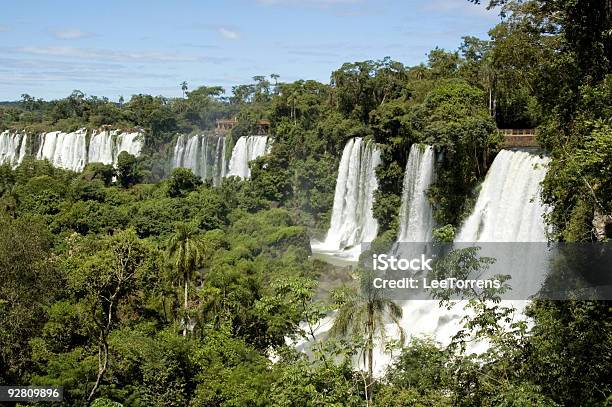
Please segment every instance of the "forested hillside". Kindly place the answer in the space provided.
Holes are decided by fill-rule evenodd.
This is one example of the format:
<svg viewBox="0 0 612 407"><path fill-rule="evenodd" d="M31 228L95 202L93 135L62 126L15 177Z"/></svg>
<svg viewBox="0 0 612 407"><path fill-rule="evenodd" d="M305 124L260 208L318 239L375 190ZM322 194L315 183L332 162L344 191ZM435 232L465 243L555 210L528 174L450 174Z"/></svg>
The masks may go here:
<svg viewBox="0 0 612 407"><path fill-rule="evenodd" d="M276 74L253 77L253 83L237 86L227 96L221 88L183 84L183 97L173 98L139 94L116 102L74 91L64 99L46 101L26 94L16 103L0 104L0 130L22 131L34 135L55 130L72 131L82 128L141 129L146 144L140 157L122 153L116 165L89 162L81 173L64 170L30 156L14 168L7 162L0 169L0 384L64 386L64 405L125 406L543 406L608 405L612 402L612 311L608 301L532 301L527 310L531 323L508 321L505 307L473 301L474 313L448 347L426 338L391 344L392 362L383 377L373 377L350 362L354 355L362 361L373 343L366 338L373 330L359 318L359 310L376 307L381 316L395 313L394 305L354 296L346 285L328 291L331 266L311 256L310 238L320 238L329 226L338 166L345 143L357 136L378 144L382 157L372 211L379 227L376 244L383 246L397 239L404 170L413 143L431 144L439 154L435 181L426 194L433 208L436 240L451 241L474 205L479 187L504 140L498 128L535 128L539 145L551 161L542 189L551 240L567 242L611 241L612 235L612 5L609 0L493 1L503 18L486 39L465 37L459 50L432 49L425 64L410 67L392 59L348 62L331 73L329 84L306 79L286 83ZM255 132L260 120L270 121L271 151L250 163L251 178L225 177L217 187L184 168L171 169L171 154L178 134L213 133L217 119L237 118L229 136L233 141ZM312 331L332 311L350 309L346 332L321 342ZM488 339L490 347L478 358L465 350L468 334ZM298 351L289 340L316 343L310 355Z"/></svg>

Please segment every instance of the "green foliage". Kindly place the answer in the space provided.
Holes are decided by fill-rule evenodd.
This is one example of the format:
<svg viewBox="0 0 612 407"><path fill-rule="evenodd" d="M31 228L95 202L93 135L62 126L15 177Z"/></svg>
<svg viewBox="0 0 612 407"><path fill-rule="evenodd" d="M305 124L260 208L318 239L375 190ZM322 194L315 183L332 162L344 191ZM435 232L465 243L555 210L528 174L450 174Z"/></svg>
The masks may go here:
<svg viewBox="0 0 612 407"><path fill-rule="evenodd" d="M192 359L198 370L197 383L191 405L198 406L208 406L212 405L227 406L241 405L260 406L268 405L270 383L274 380L274 374L270 372L269 366L270 362L263 356L239 339L233 338L229 332L222 329L217 332L211 331L202 345L198 347L192 355Z"/></svg>
<svg viewBox="0 0 612 407"><path fill-rule="evenodd" d="M296 406L303 407L344 406L350 407L363 405L363 400L357 383L354 379L350 364L345 361L337 365L333 363L313 363L300 357L291 363L276 369L280 370L278 378L274 383L271 389L270 405L280 407Z"/></svg>
<svg viewBox="0 0 612 407"><path fill-rule="evenodd" d="M191 170L184 168L176 168L172 173L169 179L168 186L168 196L172 198L179 196L183 196L187 193L193 191L203 184L200 178L193 174Z"/></svg>
<svg viewBox="0 0 612 407"><path fill-rule="evenodd" d="M227 98L220 87L182 88L183 98L139 95L118 103L74 91L66 98L48 102L24 94L19 102L0 105L0 127L38 132L107 126L146 132L145 154L138 159L123 151L116 167L90 162L79 175L27 157L16 169L0 165L0 384L63 385L66 405L185 406L355 406L367 403L374 406L513 406L602 405L610 402L612 367L610 307L607 302L535 302L528 309L529 322L514 318L513 310L499 303L499 291L470 293L462 328L446 348L428 339L414 339L395 354L396 341L386 343L393 362L382 379L354 369L354 356L363 357L371 369L374 344L384 339L388 323L399 323L401 308L372 289L371 276L334 270L310 258L310 236L322 234L329 222L338 163L344 145L351 137L365 137L377 143L382 155L373 207L380 231L370 250L388 252L396 237L406 157L413 143L427 143L435 147L437 181L428 192L438 225L433 239L449 243L474 199L474 193L502 140L496 127L538 127L538 139L552 160L542 191L554 237L572 242L609 238L593 225L612 213L612 155L609 3L590 0L562 1L491 1L502 6L502 21L491 30L489 41L467 36L457 51L432 49L426 63L410 68L390 59L346 63L332 73L330 85L312 81L278 82L278 75L253 77L253 83L236 86ZM215 189L184 169L177 169L165 180L175 133L210 131L216 119L237 117L231 140L259 131L258 120L268 119L274 143L271 153L251 163L251 180L227 178ZM488 265L487 259L475 259L474 249L449 253L436 270L458 278ZM343 340L325 339L315 329L335 309L333 333ZM350 283L332 291L331 303L322 302L330 289L326 283L342 272ZM309 356L287 348L287 339L308 341ZM468 353L468 344L484 340L489 346L476 356Z"/></svg>
<svg viewBox="0 0 612 407"><path fill-rule="evenodd" d="M443 84L428 96L424 103L423 118L427 120L423 130L424 141L433 144L444 157L436 167L437 180L430 190L430 194L435 210L434 216L438 224L449 224L458 225L468 207L467 202L476 183L484 176L487 163L486 153L497 148L501 137L495 130L495 123L488 113L485 105L483 92L461 81L452 81Z"/></svg>
<svg viewBox="0 0 612 407"><path fill-rule="evenodd" d="M452 372L449 368L452 358L450 354L430 339L413 339L406 346L390 368L385 379L387 385L379 389L375 397L375 406L424 406L428 405L445 406L453 405L451 396L445 390L452 377Z"/></svg>
<svg viewBox="0 0 612 407"><path fill-rule="evenodd" d="M90 405L93 407L123 407L123 404L115 402L111 400L104 398L98 398Z"/></svg>
<svg viewBox="0 0 612 407"><path fill-rule="evenodd" d="M379 220L379 226L383 231L390 230L396 233L399 229L399 209L401 205L401 196L393 194L385 194L381 191L376 191L374 195L373 216Z"/></svg>
<svg viewBox="0 0 612 407"><path fill-rule="evenodd" d="M139 182L142 176L139 170L136 157L132 155L125 151L122 151L119 155L117 159L117 169L116 171L118 184L125 188L129 187Z"/></svg>
<svg viewBox="0 0 612 407"><path fill-rule="evenodd" d="M86 201L78 201L70 205L66 205L58 215L54 219L50 227L54 232L73 231L83 235L90 234L90 233L107 235L124 228L128 224L129 220L128 216L116 207L103 203L90 200Z"/></svg>
<svg viewBox="0 0 612 407"><path fill-rule="evenodd" d="M433 237L434 241L452 243L454 239L456 231L452 225L448 224L441 227L437 228L433 230Z"/></svg>
<svg viewBox="0 0 612 407"><path fill-rule="evenodd" d="M180 223L176 225L175 232L169 239L167 247L167 256L176 272L179 279L182 279L182 284L184 288L183 297L183 302L184 312L187 314L189 307L189 286L195 271L202 266L206 248L205 243L201 236L198 228L194 224ZM188 324L192 319L187 315L186 314L181 322L183 326L183 336L187 336Z"/></svg>
<svg viewBox="0 0 612 407"><path fill-rule="evenodd" d="M364 343L360 346L362 358L367 369L367 375L364 380L366 384L366 399L371 399L373 380L374 352L375 343L381 343L386 349L387 343L387 329L386 322L390 321L399 334L399 345L402 346L405 340L405 333L400 323L402 316L402 308L392 300L385 298L382 290L375 288L373 283L374 273L370 270L359 270L359 277L360 289L357 293L346 287L334 293L334 300L338 308L330 333L332 336L349 338Z"/></svg>
<svg viewBox="0 0 612 407"><path fill-rule="evenodd" d="M547 177L545 184L545 190L548 200L556 204L549 216L552 222L558 229L560 237L567 241L582 241L595 239L595 233L592 223L595 211L603 214L612 213L612 168L610 164L612 157L612 127L602 121L598 121L589 126L593 129L580 142L581 146L570 154L567 160L555 162L551 166L556 173L556 177Z"/></svg>
<svg viewBox="0 0 612 407"><path fill-rule="evenodd" d="M113 379L109 381L109 385L102 388L100 392L115 400L121 400L125 406L182 406L187 404L195 386L194 377L198 371L193 359L196 344L184 340L168 330L158 331L154 325L144 323L130 328L125 327L114 332L110 339L114 357L111 372ZM125 387L114 386L114 382L127 383Z"/></svg>
<svg viewBox="0 0 612 407"><path fill-rule="evenodd" d="M578 400L586 405L604 405L606 399L612 392L610 381L612 355L611 351L612 323L610 304L606 302L572 301L538 301L529 307L528 314L534 318L535 325L527 343L528 357L525 368L532 381L542 387L543 392L561 405L566 405Z"/></svg>
<svg viewBox="0 0 612 407"><path fill-rule="evenodd" d="M83 170L82 177L86 180L90 181L96 179L101 180L107 188L111 184L115 171L112 165L108 164L96 163L88 163Z"/></svg>
<svg viewBox="0 0 612 407"><path fill-rule="evenodd" d="M39 221L27 218L14 220L2 213L0 221L0 269L2 276L2 284L0 284L0 383L7 384L16 383L31 370L32 364L27 343L41 328L45 317L45 307L52 303L61 290L62 281L56 270L56 264L49 259L52 240L44 225Z"/></svg>
<svg viewBox="0 0 612 407"><path fill-rule="evenodd" d="M388 58L378 61L367 61L351 63L345 63L339 70L332 72L332 83L335 87L335 96L338 110L346 116L358 119L366 125L369 121L370 112L387 100L398 98L406 93L405 86L406 73L403 65Z"/></svg>

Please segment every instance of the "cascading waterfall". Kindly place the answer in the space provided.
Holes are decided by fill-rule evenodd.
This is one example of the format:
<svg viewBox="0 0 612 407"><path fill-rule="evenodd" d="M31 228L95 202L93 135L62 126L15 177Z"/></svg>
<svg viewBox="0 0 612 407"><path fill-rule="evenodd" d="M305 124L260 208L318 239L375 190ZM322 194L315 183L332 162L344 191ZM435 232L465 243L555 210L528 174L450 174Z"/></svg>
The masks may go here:
<svg viewBox="0 0 612 407"><path fill-rule="evenodd" d="M27 143L28 138L27 134L23 134L22 141L21 139L21 144L18 159L17 164L20 164L23 160L24 159L26 154L27 154Z"/></svg>
<svg viewBox="0 0 612 407"><path fill-rule="evenodd" d="M549 159L524 151L502 150L495 159L483 184L473 211L465 222L456 238L456 242L521 242L542 243L547 242L546 227L543 217L547 211L540 198L540 185L546 174ZM511 275L510 284L515 292L535 294L544 281L548 265L548 253L541 253L544 249L540 243L530 245L521 245L520 250L513 250L508 259L508 245L482 245L481 255L495 258L504 257L504 270L496 269L494 264L482 277L491 277L498 272ZM525 304L519 300L516 305L517 309L522 309Z"/></svg>
<svg viewBox="0 0 612 407"><path fill-rule="evenodd" d="M366 142L361 138L355 138L348 141L343 151L337 176L331 223L324 242L320 243L313 243L313 250L324 252L342 251L354 247L358 249L352 255L358 255L357 251L360 251L358 245L363 242L370 242L376 237L378 224L372 213L373 193L378 187L375 170L381 162L380 152L373 142Z"/></svg>
<svg viewBox="0 0 612 407"><path fill-rule="evenodd" d="M548 159L523 151L502 150L495 159L482 185L473 212L467 219L457 235L456 242L546 242L545 227L543 217L546 211L539 198L540 184L546 173ZM414 146L411 150L405 176L401 217L400 241L409 242L431 241L431 230L433 223L430 219L431 210L424 194L433 179L433 151L429 148ZM408 300L399 302L404 313L400 323L407 336L428 336L445 345L461 327L461 320L466 314L464 307L467 301L458 301L450 310L440 306L436 300ZM374 373L380 376L390 361L390 355L379 346L374 349L375 360ZM533 267L518 268L524 272L512 278L520 285L527 285L530 289L537 288L538 276L527 275ZM516 318L520 318L527 301L503 300L501 306L515 306L517 313ZM317 335L323 335L333 325L333 316L323 319ZM479 353L489 346L483 342L474 344L470 351ZM353 153L354 145L347 145L344 153L348 156ZM387 332L393 336L395 324L387 324ZM346 182L345 172L340 171L338 181ZM348 159L343 155L342 165L348 166ZM521 252L518 257L529 258L529 254ZM541 250L541 246L533 246L537 250ZM345 206L344 199L338 199ZM297 344L303 349L305 344Z"/></svg>
<svg viewBox="0 0 612 407"><path fill-rule="evenodd" d="M400 225L398 239L399 242L427 242L431 241L434 224L431 205L427 198L426 194L428 189L434 180L435 175L434 168L434 154L433 147L423 145L413 144L410 149L409 156L405 171L403 186L400 214Z"/></svg>
<svg viewBox="0 0 612 407"><path fill-rule="evenodd" d="M117 158L122 151L125 151L135 156L139 156L143 147L143 141L140 132L125 132L117 135L116 143L114 163L117 163Z"/></svg>
<svg viewBox="0 0 612 407"><path fill-rule="evenodd" d="M227 141L225 138L222 143L222 149L220 167L221 178L223 178L227 176L227 171L228 167L227 160L227 149L226 151L227 145Z"/></svg>
<svg viewBox="0 0 612 407"><path fill-rule="evenodd" d="M115 160L113 137L117 135L119 131L110 131L107 130L99 132L95 132L92 136L90 141L88 157L88 162L99 162L105 164L112 164Z"/></svg>
<svg viewBox="0 0 612 407"><path fill-rule="evenodd" d="M198 176L204 179L212 179L214 185L218 185L226 173L226 166L225 151L226 137L221 135L196 135L192 136L180 135L175 146L173 158L173 168L181 167L190 169Z"/></svg>
<svg viewBox="0 0 612 407"><path fill-rule="evenodd" d="M455 240L457 243L530 242L546 242L545 226L543 217L546 211L539 198L540 184L545 176L548 160L525 151L502 150L496 157L483 183L473 211L461 228ZM460 328L461 320L466 314L464 308L466 301L458 301L450 310L439 306L438 301L430 300L408 300L401 303L403 314L401 325L406 331L407 337L429 335L442 344L448 343L450 339ZM535 290L541 282L541 275L531 275L531 271L544 265L530 263L530 258L539 263L542 259L540 252L531 256L526 252L520 252L513 263L519 271L510 282L516 290ZM375 350L378 362L374 369L380 374L389 362L389 356L380 349ZM519 318L527 302L522 300L503 300L500 305L516 307ZM487 348L487 343L476 343L470 350L477 353ZM487 246L484 250L508 250L507 248L496 246ZM491 278L491 272L487 272L479 278ZM495 257L495 253L485 252L479 254ZM534 245L533 250L541 251L541 246ZM419 236L425 236L427 225ZM417 224L422 221L417 217Z"/></svg>
<svg viewBox="0 0 612 407"><path fill-rule="evenodd" d="M22 133L7 131L0 133L0 164L7 163L14 167L20 164L25 156L26 152L27 135Z"/></svg>
<svg viewBox="0 0 612 407"><path fill-rule="evenodd" d="M497 155L485 179L472 214L468 217L456 238L457 242L546 242L546 232L543 217L545 210L539 198L539 186L546 174L548 159L523 151L502 150Z"/></svg>
<svg viewBox="0 0 612 407"><path fill-rule="evenodd" d="M65 133L58 131L47 133L42 136L40 145L37 156L38 160L47 159L58 167L74 171L81 171L84 167L87 161L87 151L86 130L82 129L77 131L69 133Z"/></svg>
<svg viewBox="0 0 612 407"><path fill-rule="evenodd" d="M119 153L125 151L136 156L140 155L143 144L141 133L112 131L105 130L93 133L88 147L85 128L71 133L65 133L57 131L40 135L40 144L36 158L40 160L47 159L55 166L75 171L81 171L88 162L100 162L106 164L116 164Z"/></svg>
<svg viewBox="0 0 612 407"><path fill-rule="evenodd" d="M227 176L237 176L244 179L250 178L251 172L250 174L249 162L252 161L268 152L270 147L267 136L243 136L238 139L233 149L229 164Z"/></svg>

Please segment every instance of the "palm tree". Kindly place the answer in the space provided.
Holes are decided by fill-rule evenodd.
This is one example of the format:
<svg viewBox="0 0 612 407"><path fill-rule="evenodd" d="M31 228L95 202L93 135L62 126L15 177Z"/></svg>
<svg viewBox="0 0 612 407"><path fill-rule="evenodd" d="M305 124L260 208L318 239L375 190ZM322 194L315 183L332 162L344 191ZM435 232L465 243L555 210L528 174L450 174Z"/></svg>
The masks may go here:
<svg viewBox="0 0 612 407"><path fill-rule="evenodd" d="M374 277L372 272L360 271L360 282L361 288L360 293L355 293L342 302L336 314L330 335L343 337L352 336L365 336L365 343L363 351L363 359L368 371L368 379L365 386L366 402L370 399L371 393L370 389L373 376L373 350L375 338L379 336L384 344L386 340L386 333L385 322L390 321L397 327L400 335L399 341L402 345L405 340L405 334L400 325L402 314L402 308L393 301L383 297L383 290L375 288L373 284Z"/></svg>
<svg viewBox="0 0 612 407"><path fill-rule="evenodd" d="M274 93L277 94L278 94L278 80L280 77L281 76L275 73L273 73L269 75L274 81Z"/></svg>
<svg viewBox="0 0 612 407"><path fill-rule="evenodd" d="M185 97L188 89L188 85L186 81L183 81L180 85L183 93L183 97Z"/></svg>
<svg viewBox="0 0 612 407"><path fill-rule="evenodd" d="M201 264L204 254L204 244L199 230L195 225L186 223L179 223L176 227L175 233L171 237L168 242L167 249L167 257L172 260L178 274L182 278L184 287L184 309L187 313L188 305L188 298L189 282L192 278L194 272ZM187 330L187 325L185 320L183 332L183 336L186 336Z"/></svg>
<svg viewBox="0 0 612 407"><path fill-rule="evenodd" d="M296 103L298 100L298 92L294 90L294 91L289 94L287 100L289 104L290 102L291 112L290 110L291 119L293 119L295 125L296 121Z"/></svg>

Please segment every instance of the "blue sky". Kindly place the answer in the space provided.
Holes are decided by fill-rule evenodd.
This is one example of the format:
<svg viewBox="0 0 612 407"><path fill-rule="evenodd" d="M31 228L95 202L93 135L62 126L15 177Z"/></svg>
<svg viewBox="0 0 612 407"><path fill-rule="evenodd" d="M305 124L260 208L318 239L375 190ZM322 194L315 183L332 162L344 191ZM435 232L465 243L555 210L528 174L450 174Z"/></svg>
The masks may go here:
<svg viewBox="0 0 612 407"><path fill-rule="evenodd" d="M128 1L37 1L21 0L3 3L0 19L0 100L16 100L23 93L47 99L64 97L77 88L89 95L106 96L114 100L137 93L173 96L181 95L179 83L186 80L191 88L203 85L220 85L230 90L233 85L250 82L253 76L278 73L281 81L312 79L329 82L330 73L344 62L391 57L408 65L415 65L426 60L426 53L436 46L456 50L465 34L485 38L489 29L499 21L497 13L461 0L320 0Z"/></svg>

